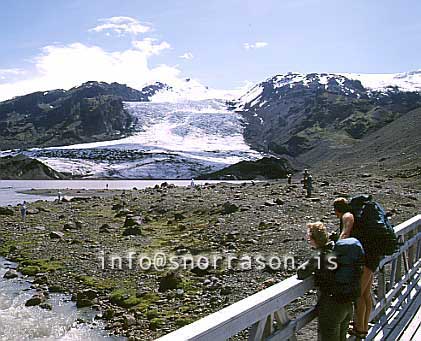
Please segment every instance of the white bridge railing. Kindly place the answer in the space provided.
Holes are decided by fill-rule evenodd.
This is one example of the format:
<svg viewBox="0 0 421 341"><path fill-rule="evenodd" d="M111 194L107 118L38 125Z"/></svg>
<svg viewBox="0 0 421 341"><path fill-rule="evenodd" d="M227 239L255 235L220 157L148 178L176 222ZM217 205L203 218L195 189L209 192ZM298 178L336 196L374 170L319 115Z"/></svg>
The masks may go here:
<svg viewBox="0 0 421 341"><path fill-rule="evenodd" d="M315 287L312 277L299 281L295 275L283 281L231 305L162 337L157 341L178 341L191 340L214 341L225 340L250 327L249 332L249 340L257 341L264 340L296 340L296 332L315 318L316 314L313 307L292 320L284 308L289 304ZM421 214L395 227L395 231L403 243L398 252L385 258L381 261L377 275L377 296L370 320L378 321L370 334L374 333L387 325L387 319L381 319L385 311L390 308L393 300L393 306L399 307L403 301L408 300L409 294L417 285L421 278Z"/></svg>

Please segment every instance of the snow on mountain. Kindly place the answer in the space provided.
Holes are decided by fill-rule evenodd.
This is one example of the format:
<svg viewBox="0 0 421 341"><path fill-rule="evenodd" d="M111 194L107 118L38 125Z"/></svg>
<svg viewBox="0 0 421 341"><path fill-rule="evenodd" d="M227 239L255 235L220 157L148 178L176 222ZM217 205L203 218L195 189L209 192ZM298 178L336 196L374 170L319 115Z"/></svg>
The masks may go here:
<svg viewBox="0 0 421 341"><path fill-rule="evenodd" d="M377 90L384 90L391 86L396 87L403 91L421 92L421 69L410 72L391 74L366 74L344 73L340 74L351 79L360 80L363 86L370 89Z"/></svg>
<svg viewBox="0 0 421 341"><path fill-rule="evenodd" d="M289 88L293 88L301 86L308 87L313 86L322 87L327 90L339 90L346 95L353 95L358 96L355 92L355 84L344 76L331 73L325 73L319 74L315 73L307 74L289 72L289 73L274 76L256 85L239 98L237 102L237 109L251 108L258 104L259 108L264 105L263 95L266 94L266 97L270 96L272 92L276 92L278 89L286 87Z"/></svg>
<svg viewBox="0 0 421 341"><path fill-rule="evenodd" d="M245 143L243 136L243 122L241 116L228 110L223 100L202 100L200 101L180 101L172 103L130 102L124 103L126 109L137 118L136 133L132 136L117 140L30 150L27 154L40 160L56 170L91 177L152 178L189 178L204 173L215 171L243 160L254 160L261 157L260 153L253 150Z"/></svg>
<svg viewBox="0 0 421 341"><path fill-rule="evenodd" d="M222 90L212 89L191 78L187 78L177 83L172 84L166 89L160 91L151 97L151 101L157 103L179 102L195 100L218 99L231 100L240 96L242 91L241 89L233 90Z"/></svg>
<svg viewBox="0 0 421 341"><path fill-rule="evenodd" d="M253 107L257 104L263 106L262 96L266 89L272 91L284 87L293 88L297 86L302 86L309 87L315 85L323 87L327 90L338 89L345 95L353 95L356 91L356 84L349 81L356 80L361 82L362 86L368 90L374 90L383 92L387 92L392 87L396 87L402 91L410 91L421 92L421 70L406 73L388 74L367 74L345 73L313 73L307 74L291 72L274 76L254 86L237 100L237 109L243 109L247 107ZM357 93L355 97L359 97Z"/></svg>

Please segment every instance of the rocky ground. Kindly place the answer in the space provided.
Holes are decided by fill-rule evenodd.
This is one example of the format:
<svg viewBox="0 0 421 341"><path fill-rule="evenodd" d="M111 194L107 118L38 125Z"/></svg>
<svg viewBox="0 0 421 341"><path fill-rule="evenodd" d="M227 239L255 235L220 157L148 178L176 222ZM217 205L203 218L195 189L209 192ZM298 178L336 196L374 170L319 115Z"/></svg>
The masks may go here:
<svg viewBox="0 0 421 341"><path fill-rule="evenodd" d="M267 182L207 185L195 189L166 186L142 190L120 191L102 191L85 193L63 192L67 196L85 196L60 203L39 201L30 205L26 222L20 222L19 207L0 208L0 254L18 263L20 272L31 279L41 292L30 304L47 303L47 292L58 291L72 294L78 306L90 306L97 311L97 317L104 320L111 333L127 336L134 340L151 340L233 303L294 274L295 270L291 266L277 270L256 268L255 262L250 270L235 262L230 269L226 260L218 262L216 268L204 270L196 265L178 271L158 268L159 259L154 260L157 269L144 270L135 264L141 254L152 256L158 252L177 257L218 254L226 257L230 254L240 256L294 256L296 264L300 264L312 254L305 238L305 223L322 219L332 232L339 225L332 209L334 197L362 193L371 193L381 202L392 216L392 222L398 224L421 212L421 187L419 178L387 178L366 174L356 174L351 177L313 174L315 191L311 198L306 198L297 177L290 186L284 180ZM310 293L305 297L288 308L292 316L302 312L314 301L314 294ZM124 257L121 270L110 268L111 255ZM129 251L136 252L131 270L127 257Z"/></svg>

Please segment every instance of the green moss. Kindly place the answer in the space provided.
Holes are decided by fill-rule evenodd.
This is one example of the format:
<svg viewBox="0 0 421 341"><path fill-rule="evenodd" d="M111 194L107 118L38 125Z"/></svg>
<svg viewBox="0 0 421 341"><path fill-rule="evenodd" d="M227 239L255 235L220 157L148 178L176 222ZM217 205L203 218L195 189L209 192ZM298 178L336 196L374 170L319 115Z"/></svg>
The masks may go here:
<svg viewBox="0 0 421 341"><path fill-rule="evenodd" d="M179 327L182 327L186 325L190 324L194 322L194 319L190 318L186 318L188 317L184 318L180 318L175 321L175 325Z"/></svg>
<svg viewBox="0 0 421 341"><path fill-rule="evenodd" d="M200 292L200 289L193 280L188 279L184 278L182 283L182 287L185 291L186 293L193 294Z"/></svg>
<svg viewBox="0 0 421 341"><path fill-rule="evenodd" d="M149 292L151 293L148 293L139 298L140 300L140 302L134 307L132 307L136 310L146 313L149 311L149 307L154 303L160 299L159 295L153 292Z"/></svg>
<svg viewBox="0 0 421 341"><path fill-rule="evenodd" d="M26 260L22 261L21 265L25 267L28 266L36 266L40 268L40 272L52 272L62 268L63 267L62 263L58 261L54 261L46 259L35 259L31 260Z"/></svg>
<svg viewBox="0 0 421 341"><path fill-rule="evenodd" d="M85 285L98 289L102 290L107 289L112 289L115 285L115 280L111 279L105 279L89 276L79 276L78 279L82 281Z"/></svg>
<svg viewBox="0 0 421 341"><path fill-rule="evenodd" d="M40 267L31 265L27 266L25 266L19 269L22 273L24 275L33 276L40 272L42 272L41 271Z"/></svg>
<svg viewBox="0 0 421 341"><path fill-rule="evenodd" d="M147 310L146 316L148 320L151 320L158 317L160 315L158 311L159 310L153 309L148 311Z"/></svg>
<svg viewBox="0 0 421 341"><path fill-rule="evenodd" d="M133 307L138 305L145 304L147 300L148 299L144 296L140 298L136 297L136 294L135 289L117 289L112 292L110 296L110 302L119 306L126 308Z"/></svg>
<svg viewBox="0 0 421 341"><path fill-rule="evenodd" d="M164 320L160 318L155 318L151 320L150 323L149 327L151 330L155 330L162 326L163 326L164 322Z"/></svg>
<svg viewBox="0 0 421 341"><path fill-rule="evenodd" d="M16 246L16 242L10 241L8 241L4 243L0 246L0 255L3 256L7 256Z"/></svg>

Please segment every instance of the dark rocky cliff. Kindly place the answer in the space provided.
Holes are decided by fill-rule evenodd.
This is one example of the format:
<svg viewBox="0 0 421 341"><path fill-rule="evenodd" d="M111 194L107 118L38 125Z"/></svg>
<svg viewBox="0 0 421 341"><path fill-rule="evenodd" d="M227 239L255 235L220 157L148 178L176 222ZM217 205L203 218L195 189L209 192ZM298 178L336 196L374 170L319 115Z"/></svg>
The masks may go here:
<svg viewBox="0 0 421 341"><path fill-rule="evenodd" d="M67 91L61 90L38 92L19 97L0 103L0 150L20 148L58 146L79 143L108 140L122 137L130 133L134 120L124 108L122 101L149 101L150 97L158 91L167 87L161 83L151 85L139 91L118 83L88 82Z"/></svg>
<svg viewBox="0 0 421 341"><path fill-rule="evenodd" d="M241 98L239 103L232 103L234 108L243 115L247 123L245 131L245 137L248 143L257 150L268 152L277 155L285 155L296 157L307 152L322 143L327 143L335 145L349 145L367 136L414 109L421 107L421 94L414 92L402 92L395 88L390 88L383 92L369 90L364 88L359 81L349 79L343 76L330 74L313 74L303 75L290 73L290 74L273 77L257 85L248 93Z"/></svg>

